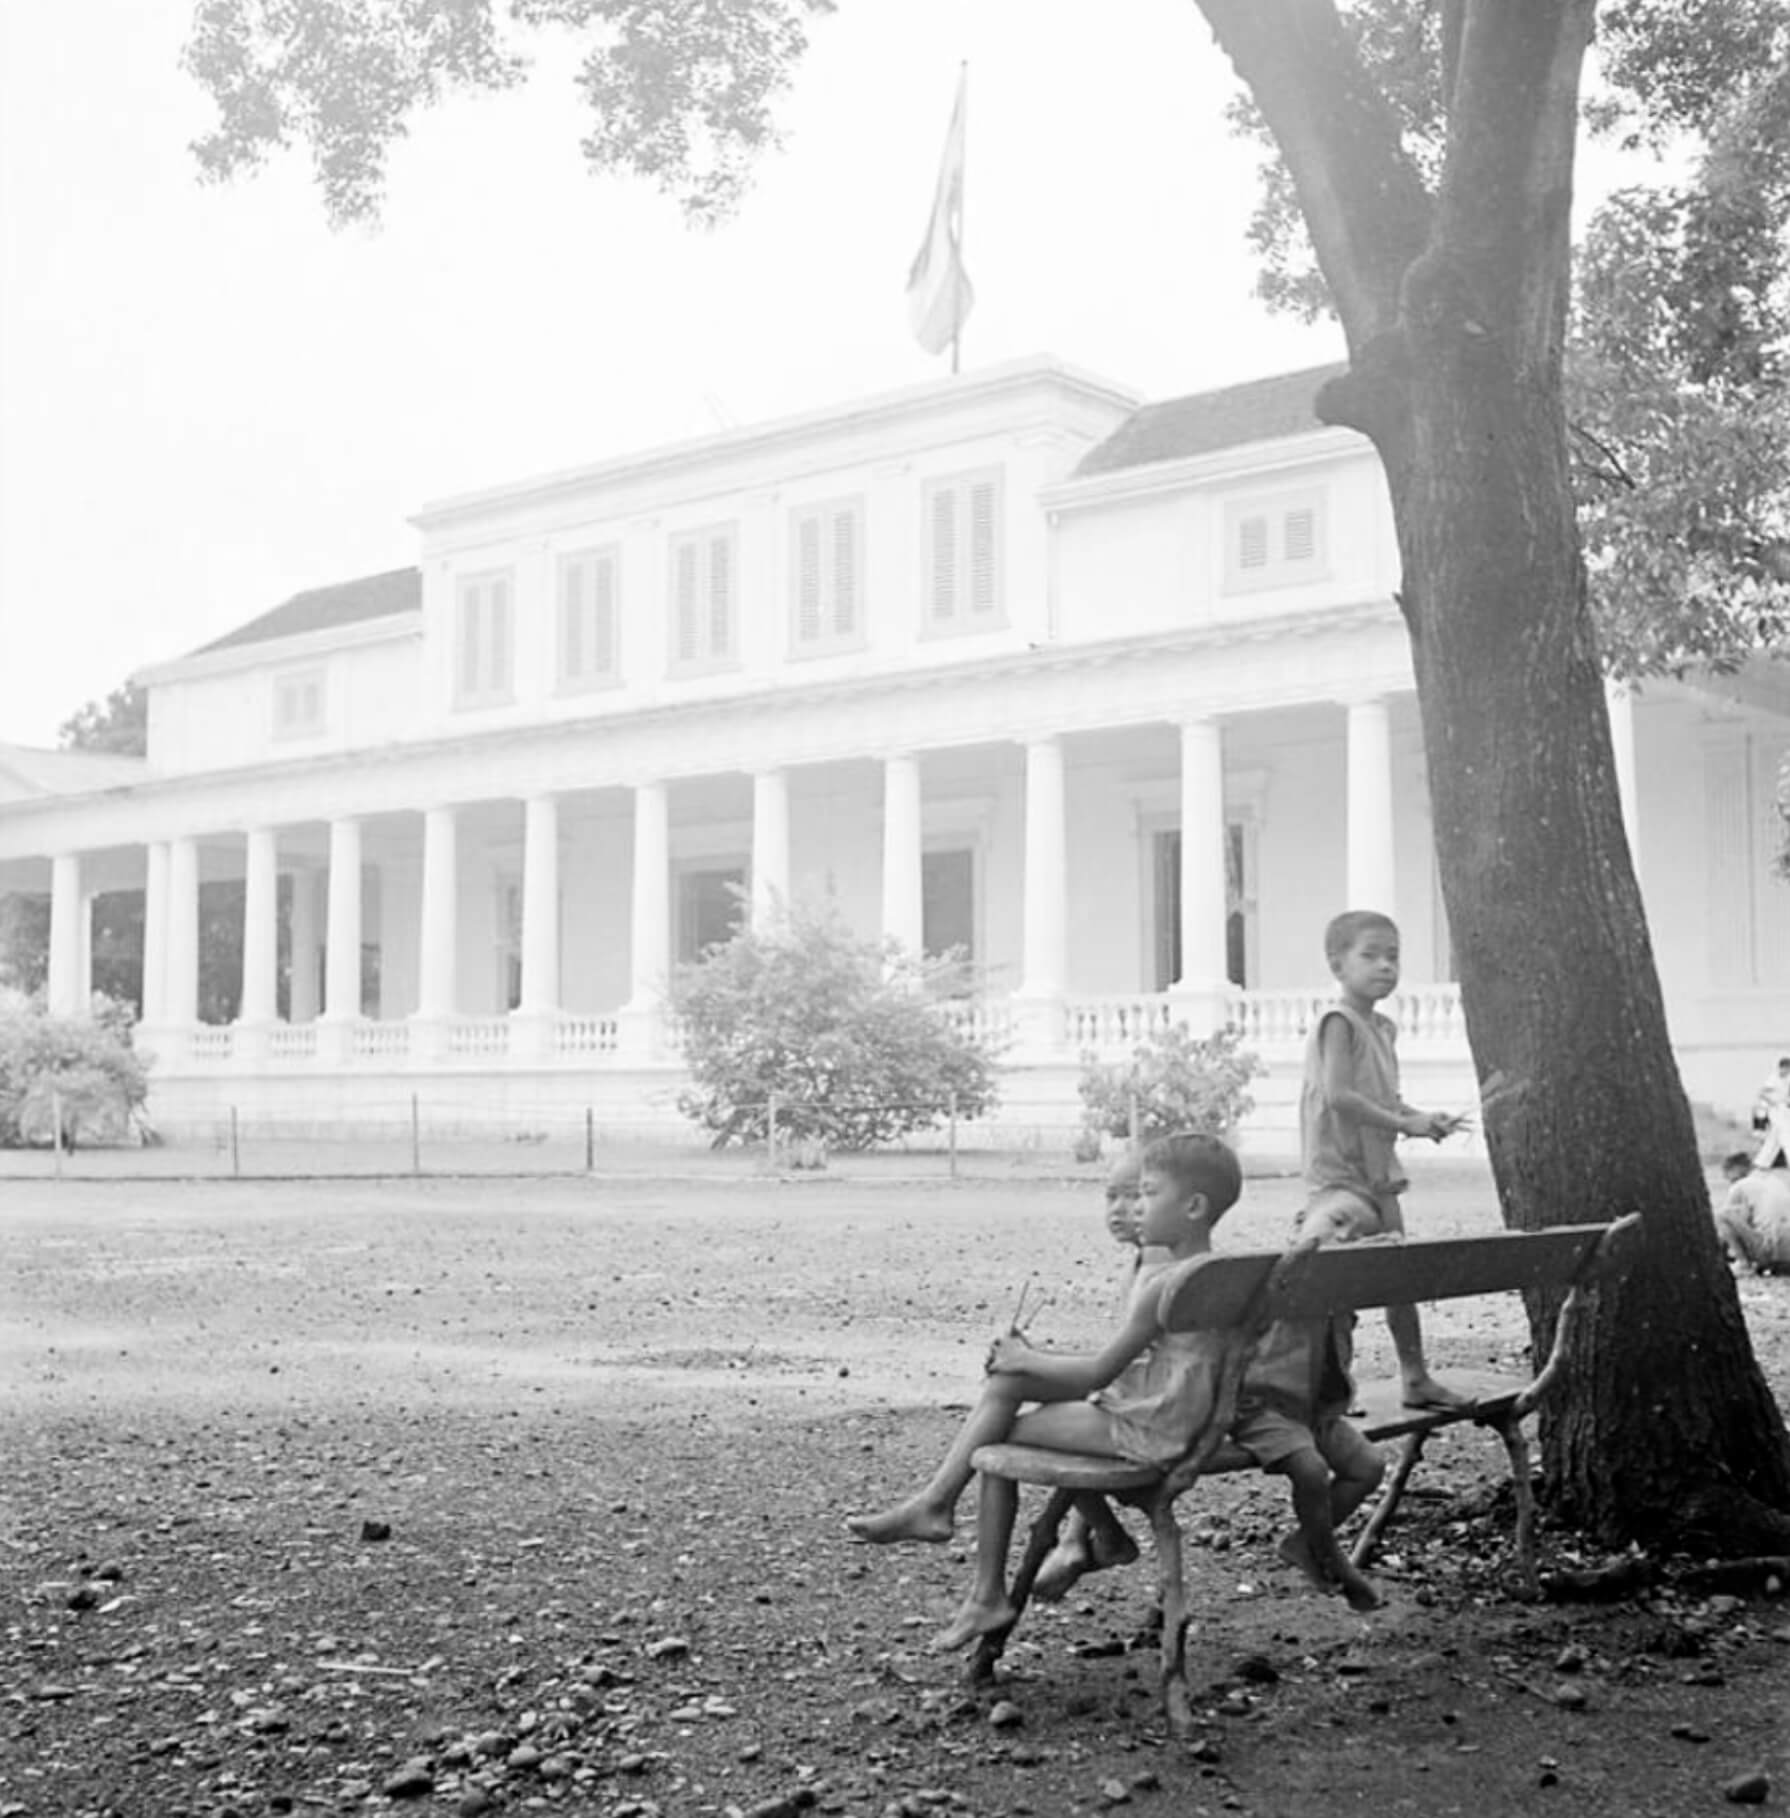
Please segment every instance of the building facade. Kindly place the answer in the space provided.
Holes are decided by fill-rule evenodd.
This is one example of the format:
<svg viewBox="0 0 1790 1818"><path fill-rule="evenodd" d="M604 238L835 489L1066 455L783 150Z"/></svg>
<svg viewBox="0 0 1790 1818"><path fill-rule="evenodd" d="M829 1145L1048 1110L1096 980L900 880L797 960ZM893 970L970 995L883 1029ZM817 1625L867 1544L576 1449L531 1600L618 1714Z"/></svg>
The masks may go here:
<svg viewBox="0 0 1790 1818"><path fill-rule="evenodd" d="M152 1112L173 1128L231 1106L297 1123L338 1121L426 1080L483 1107L587 1103L613 1122L669 1123L680 1069L664 993L671 970L729 931L743 891L754 915L785 899L826 898L860 931L970 954L982 988L958 1013L1006 1043L1010 1120L1072 1123L1080 1056L1119 1057L1152 1022L1236 1023L1269 1063L1256 1138L1281 1143L1310 1007L1329 992L1320 930L1342 906L1386 906L1403 927L1405 982L1396 1006L1407 1065L1441 1103L1471 1103L1472 1082L1437 876L1390 513L1372 449L1312 416L1319 370L1154 404L1051 360L1016 364L432 504L417 514L418 566L299 595L201 650L148 671L149 751L141 765L0 750L0 890L49 893L51 1003L85 1003L93 896L144 891L143 1046L155 1055ZM1790 668L1762 663L1737 677L1611 693L1618 768L1680 1061L1693 1096L1735 1109L1790 1037L1790 897L1775 876L1774 775L1790 741ZM239 884L242 964L225 1020L200 1020L198 927L205 883Z"/></svg>

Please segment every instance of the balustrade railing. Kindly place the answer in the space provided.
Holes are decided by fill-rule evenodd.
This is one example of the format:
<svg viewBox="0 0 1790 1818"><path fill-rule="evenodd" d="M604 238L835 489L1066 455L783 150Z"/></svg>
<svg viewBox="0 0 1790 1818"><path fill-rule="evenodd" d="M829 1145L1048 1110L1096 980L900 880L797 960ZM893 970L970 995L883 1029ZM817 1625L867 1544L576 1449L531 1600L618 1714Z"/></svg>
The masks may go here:
<svg viewBox="0 0 1790 1818"><path fill-rule="evenodd" d="M558 1056L571 1056L615 1053L619 1040L618 1022L614 1017L584 1016L560 1016L555 1029L554 1050Z"/></svg>
<svg viewBox="0 0 1790 1818"><path fill-rule="evenodd" d="M297 1024L277 1024L268 1031L268 1054L271 1059L280 1060L313 1059L317 1051L317 1032L315 1023Z"/></svg>
<svg viewBox="0 0 1790 1818"><path fill-rule="evenodd" d="M1110 996L1069 998L1064 1003L1064 1042L1076 1055L1089 1050L1097 1054L1127 1052L1177 1020L1171 1000L1166 994L1131 994Z"/></svg>
<svg viewBox="0 0 1790 1818"><path fill-rule="evenodd" d="M448 1023L446 1031L446 1052L453 1058L491 1058L507 1056L510 1044L510 1026L508 1017L457 1018Z"/></svg>
<svg viewBox="0 0 1790 1818"><path fill-rule="evenodd" d="M1013 1011L1005 999L953 998L941 1003L940 1008L945 1020L963 1035L987 1048L998 1051L1013 1038Z"/></svg>
<svg viewBox="0 0 1790 1818"><path fill-rule="evenodd" d="M230 1061L234 1051L234 1029L227 1025L198 1024L191 1027L188 1033L188 1054L194 1061Z"/></svg>
<svg viewBox="0 0 1790 1818"><path fill-rule="evenodd" d="M352 1054L357 1059L393 1060L407 1057L410 1046L410 1033L408 1023L401 1021L362 1020L354 1025L352 1036Z"/></svg>

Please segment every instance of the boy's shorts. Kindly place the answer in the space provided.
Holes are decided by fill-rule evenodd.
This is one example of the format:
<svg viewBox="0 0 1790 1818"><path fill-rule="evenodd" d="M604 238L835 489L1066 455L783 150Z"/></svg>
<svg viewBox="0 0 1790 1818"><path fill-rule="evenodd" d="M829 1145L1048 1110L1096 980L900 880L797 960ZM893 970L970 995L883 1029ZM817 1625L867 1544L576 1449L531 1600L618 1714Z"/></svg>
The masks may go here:
<svg viewBox="0 0 1790 1818"><path fill-rule="evenodd" d="M1314 1217L1324 1216L1335 1220L1339 1242L1352 1242L1380 1236L1404 1237L1405 1228L1399 1195L1394 1192L1373 1193L1365 1189L1342 1186L1317 1188L1299 1216L1297 1229L1302 1230Z"/></svg>
<svg viewBox="0 0 1790 1818"><path fill-rule="evenodd" d="M1288 1462L1299 1453L1315 1450L1335 1475L1346 1478L1376 1475L1382 1466L1378 1452L1352 1423L1339 1415L1326 1415L1311 1423L1301 1422L1275 1408L1262 1406L1245 1413L1231 1430L1230 1439L1253 1456L1262 1470L1272 1473L1283 1472Z"/></svg>

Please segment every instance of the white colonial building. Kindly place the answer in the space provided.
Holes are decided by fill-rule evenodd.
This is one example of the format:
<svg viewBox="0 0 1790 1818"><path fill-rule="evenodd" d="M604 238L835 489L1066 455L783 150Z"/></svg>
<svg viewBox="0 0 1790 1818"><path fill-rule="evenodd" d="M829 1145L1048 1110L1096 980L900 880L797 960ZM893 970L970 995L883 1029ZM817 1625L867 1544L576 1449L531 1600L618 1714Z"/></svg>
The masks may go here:
<svg viewBox="0 0 1790 1818"><path fill-rule="evenodd" d="M669 1120L677 1041L662 1009L670 969L728 931L736 900L826 896L859 930L971 953L985 987L962 1011L1008 1039L1010 1117L1072 1121L1078 1056L1118 1056L1153 1019L1238 1023L1271 1064L1262 1128L1284 1111L1311 1002L1328 992L1320 929L1342 906L1386 906L1404 927L1403 1052L1436 1097L1469 1100L1472 1087L1437 880L1390 516L1375 456L1359 437L1315 424L1313 371L1154 404L1057 362L1036 359L435 503L417 513L418 567L305 592L202 649L150 670L146 762L0 749L0 889L52 894L49 995L61 1010L85 1003L93 895L144 889L143 1044L155 1054L153 1111L165 1126L213 1115L223 1105L314 1124L451 1075L489 1107L586 1103L617 1122ZM1790 668L1761 664L1742 676L1612 696L1618 763L1676 1041L1692 1096L1738 1109L1790 1033L1790 897L1774 876L1773 776L1790 740ZM242 976L231 1022L198 1021L200 884L243 880Z"/></svg>

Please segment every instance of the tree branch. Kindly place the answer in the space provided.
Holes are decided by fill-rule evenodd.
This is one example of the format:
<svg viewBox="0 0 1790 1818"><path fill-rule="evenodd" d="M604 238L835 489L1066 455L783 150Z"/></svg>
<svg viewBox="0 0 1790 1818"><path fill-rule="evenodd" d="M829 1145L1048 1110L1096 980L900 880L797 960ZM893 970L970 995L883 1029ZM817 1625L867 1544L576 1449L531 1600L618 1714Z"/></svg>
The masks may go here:
<svg viewBox="0 0 1790 1818"><path fill-rule="evenodd" d="M1431 206L1417 167L1401 143L1398 125L1378 85L1368 76L1343 29L1333 0L1198 0L1215 36L1254 98L1288 164L1317 256L1353 351L1396 329L1402 276L1427 243Z"/></svg>

